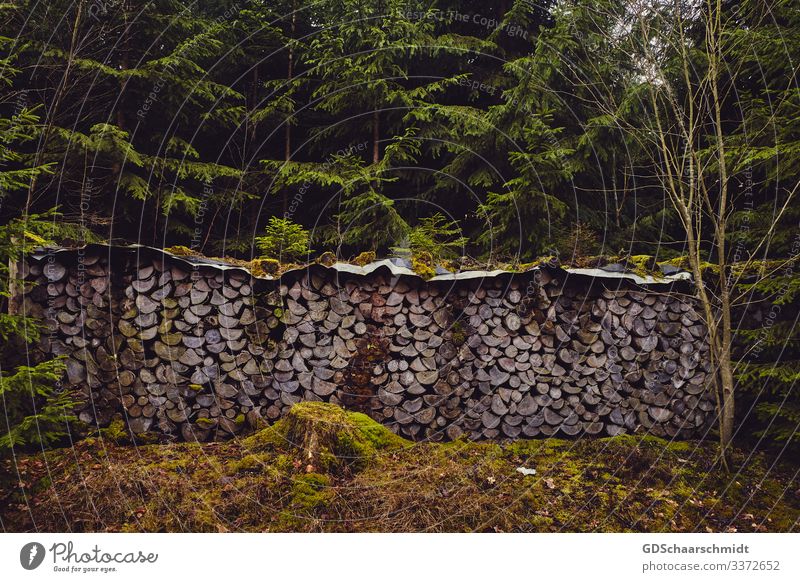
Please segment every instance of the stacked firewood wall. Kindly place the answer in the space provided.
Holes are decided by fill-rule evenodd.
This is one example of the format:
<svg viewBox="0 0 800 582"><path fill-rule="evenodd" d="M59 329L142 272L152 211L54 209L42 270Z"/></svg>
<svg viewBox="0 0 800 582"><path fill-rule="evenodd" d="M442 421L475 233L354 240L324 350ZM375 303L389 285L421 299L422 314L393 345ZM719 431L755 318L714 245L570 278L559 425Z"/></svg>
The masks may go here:
<svg viewBox="0 0 800 582"><path fill-rule="evenodd" d="M78 415L84 422L105 426L114 418L123 418L132 432L190 440L223 439L281 417L296 402L321 399L363 411L407 438L440 440L553 436L612 435L637 431L668 437L690 438L703 435L713 420L714 404L709 391L706 332L691 300L684 295L609 285L599 288L586 278L542 269L536 276L505 275L467 280L428 282L413 276L396 277L384 269L361 277L318 266L288 273L280 280L255 279L243 270L189 264L164 254L109 261L110 255L57 253L25 264L23 271L28 281L25 304L30 314L44 317L48 328L39 347L44 353L67 355L67 383L80 389L84 401Z"/></svg>

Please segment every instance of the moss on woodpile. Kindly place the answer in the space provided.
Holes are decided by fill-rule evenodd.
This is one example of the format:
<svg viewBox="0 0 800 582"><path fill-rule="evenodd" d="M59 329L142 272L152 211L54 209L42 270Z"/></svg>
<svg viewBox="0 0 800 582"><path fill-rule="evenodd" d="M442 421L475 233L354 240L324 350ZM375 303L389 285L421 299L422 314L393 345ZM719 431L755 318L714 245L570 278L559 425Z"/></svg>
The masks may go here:
<svg viewBox="0 0 800 582"><path fill-rule="evenodd" d="M376 259L376 253L373 251L367 251L359 254L352 260L352 264L360 266L365 266L375 261Z"/></svg>
<svg viewBox="0 0 800 582"><path fill-rule="evenodd" d="M435 260L428 251L417 251L411 258L411 269L422 278L427 280L435 276L437 267L443 267L451 272L498 269L514 273L521 273L537 267L566 268L601 268L612 263L621 263L626 272L644 277L665 278L659 265L666 265L690 271L690 266L685 255L657 262L652 255L634 255L614 256L598 255L569 257L568 262L561 262L557 256L542 256L529 263L498 261L480 262L465 256L457 260ZM246 260L229 257L208 257L196 250L183 246L174 246L163 249L174 255L201 259L205 258L235 266L246 268L256 277L275 277L293 269L301 268L302 264L282 263L274 259L257 258L250 260ZM734 275L753 274L783 263L779 261L755 261L749 264L746 274L740 264L735 264L730 267ZM358 254L350 260L351 264L363 267L379 259L374 251L366 251ZM313 262L330 267L338 261L332 252L324 252ZM700 266L703 272L716 273L717 265L705 262Z"/></svg>
<svg viewBox="0 0 800 582"><path fill-rule="evenodd" d="M424 279L429 279L435 276L436 273L434 260L430 253L425 251L421 251L414 254L411 259L412 269L415 273Z"/></svg>
<svg viewBox="0 0 800 582"><path fill-rule="evenodd" d="M733 463L740 469L730 475L719 472L714 465L716 449L714 442L673 442L653 437L632 435L574 441L551 439L498 443L457 440L446 444L407 442L365 416L322 403L308 402L295 406L287 418L248 437L222 443L121 446L103 437L83 440L74 447L5 461L0 470L11 476L0 492L0 517L6 531L701 531L790 531L800 523L800 490L794 465L781 464L759 452L735 449ZM522 475L520 468L535 469L536 475Z"/></svg>

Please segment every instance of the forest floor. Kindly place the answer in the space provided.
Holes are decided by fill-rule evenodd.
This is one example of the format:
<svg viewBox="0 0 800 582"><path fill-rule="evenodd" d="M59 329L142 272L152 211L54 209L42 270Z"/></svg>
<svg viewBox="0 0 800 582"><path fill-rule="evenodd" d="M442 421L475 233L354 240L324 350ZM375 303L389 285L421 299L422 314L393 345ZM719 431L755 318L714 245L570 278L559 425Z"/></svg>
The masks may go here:
<svg viewBox="0 0 800 582"><path fill-rule="evenodd" d="M657 532L664 531L785 532L800 528L800 485L797 467L773 463L769 457L736 448L733 454L734 471L726 475L715 467L714 442L672 442L644 435L570 441L554 439L500 443L457 441L450 443L409 443L364 416L327 405L313 403L295 406L287 418L252 435L226 442L136 446L119 444L107 434L81 441L73 447L1 461L0 472L15 478L0 490L0 524L5 531L117 531L140 532L183 531L506 532ZM522 474L520 467L535 470L535 474Z"/></svg>

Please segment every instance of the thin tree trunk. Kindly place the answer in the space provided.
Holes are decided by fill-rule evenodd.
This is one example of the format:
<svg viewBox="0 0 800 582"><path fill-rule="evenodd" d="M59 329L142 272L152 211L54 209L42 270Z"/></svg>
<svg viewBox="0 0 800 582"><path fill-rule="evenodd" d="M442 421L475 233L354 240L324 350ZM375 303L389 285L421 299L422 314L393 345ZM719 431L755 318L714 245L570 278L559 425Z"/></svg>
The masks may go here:
<svg viewBox="0 0 800 582"><path fill-rule="evenodd" d="M616 154L614 151L612 154L612 188L614 197L615 219L616 228L620 229L620 213L618 197L617 180L616 174L617 174L616 158Z"/></svg>
<svg viewBox="0 0 800 582"><path fill-rule="evenodd" d="M718 150L717 155L719 162L719 205L717 210L715 234L718 256L721 322L722 327L720 340L719 373L721 384L720 436L721 454L725 460L733 437L735 406L733 369L731 359L732 333L730 293L727 269L727 251L726 247L728 203L728 178L726 152L722 128L722 107L719 91L719 78L721 63L721 45L720 47L722 8L720 0L716 0L715 10L709 13L709 26L708 43L710 87L713 103L715 136Z"/></svg>
<svg viewBox="0 0 800 582"><path fill-rule="evenodd" d="M21 298L20 287L17 283L19 276L18 262L11 256L8 263L9 275L9 295L7 303L7 311L9 315L17 315L20 310L20 300ZM12 246L17 248L21 243L17 237L12 237L10 241Z"/></svg>
<svg viewBox="0 0 800 582"><path fill-rule="evenodd" d="M293 11L290 30L290 40L288 48L287 81L287 90L293 78L294 68L294 54L293 41L295 32L296 20L296 16L294 12L294 2L292 8ZM285 161L289 161L291 158L291 124L289 119L287 119L285 129Z"/></svg>
<svg viewBox="0 0 800 582"><path fill-rule="evenodd" d="M121 64L122 71L126 71L130 69L130 32L129 28L131 24L128 18L127 6L123 3L123 18L124 22L123 33L123 50ZM120 94L117 101L117 124L124 132L127 126L124 108L124 101L127 82L125 77L120 80Z"/></svg>
<svg viewBox="0 0 800 582"><path fill-rule="evenodd" d="M62 80L56 91L48 116L40 144L35 155L33 167L38 167L42 165L44 153L52 130L54 117L67 86L76 47L79 27L82 19L83 0L79 0L77 4L69 55ZM19 272L17 262L10 259L9 266L9 290L8 313L12 315L17 314L19 310L20 289L17 280ZM22 215L24 221L28 218L33 204L33 198L37 182L37 178L34 174L31 178ZM22 243L12 239L12 243Z"/></svg>
<svg viewBox="0 0 800 582"><path fill-rule="evenodd" d="M54 123L54 118L64 94L68 85L68 81L75 55L78 38L78 33L82 18L84 0L79 0L77 4L69 52L64 73L62 80L57 89L50 108L47 118L46 123L40 144L36 154L33 166L36 167L42 165L42 160ZM29 216L37 181L36 176L33 176L29 185L27 197L23 213L24 219Z"/></svg>
<svg viewBox="0 0 800 582"><path fill-rule="evenodd" d="M372 127L373 131L373 151L372 160L373 164L378 164L380 160L379 139L380 141L380 121L379 112L376 105L376 108L373 113Z"/></svg>
<svg viewBox="0 0 800 582"><path fill-rule="evenodd" d="M126 7L123 2L123 20L124 24L122 34L122 52L120 66L122 71L127 71L129 68L129 61L130 41L129 28L130 24ZM127 81L122 77L119 82L119 94L116 105L116 117L117 125L122 131L126 131L127 126L124 108L125 89ZM117 184L120 176L122 167L120 163L114 163L112 167L112 184Z"/></svg>
<svg viewBox="0 0 800 582"><path fill-rule="evenodd" d="M509 0L501 0L500 3L500 10L499 19L500 19L504 18L509 9Z"/></svg>
<svg viewBox="0 0 800 582"><path fill-rule="evenodd" d="M251 97L251 111L255 112L259 103L259 96L258 87L260 78L259 75L259 66L257 62L253 68L253 75ZM250 124L251 140L255 140L257 127L257 123L253 122Z"/></svg>
<svg viewBox="0 0 800 582"><path fill-rule="evenodd" d="M296 23L296 17L295 4L293 1L292 6L292 14L290 32L290 40L288 48L287 81L287 91L289 88L289 84L293 78L294 54L293 42L295 33ZM291 119L287 118L285 128L284 151L286 163L290 161L292 153L291 143ZM282 201L282 208L284 217L288 211L288 192L286 188L283 188Z"/></svg>

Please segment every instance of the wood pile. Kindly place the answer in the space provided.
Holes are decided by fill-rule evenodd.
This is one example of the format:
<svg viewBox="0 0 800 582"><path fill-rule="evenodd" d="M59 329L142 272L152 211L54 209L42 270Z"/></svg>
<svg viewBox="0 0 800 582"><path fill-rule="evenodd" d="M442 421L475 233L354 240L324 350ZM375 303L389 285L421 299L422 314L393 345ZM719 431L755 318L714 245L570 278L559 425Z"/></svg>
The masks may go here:
<svg viewBox="0 0 800 582"><path fill-rule="evenodd" d="M67 355L67 383L80 387L86 403L78 415L83 421L103 426L120 413L134 433L156 432L166 438L201 440L229 438L247 427L275 421L301 400L323 400L362 410L407 438L439 440L551 436L610 435L639 431L670 437L694 437L705 432L715 410L708 386L706 331L692 303L675 295L620 288L593 291L581 278L540 270L536 282L509 275L465 281L427 282L415 277L397 277L382 271L361 278L318 266L288 273L278 282L253 278L243 270L189 265L160 254L109 263L109 256L59 254L23 265L28 284L24 303L31 314L45 316L48 328L40 344L43 353Z"/></svg>

